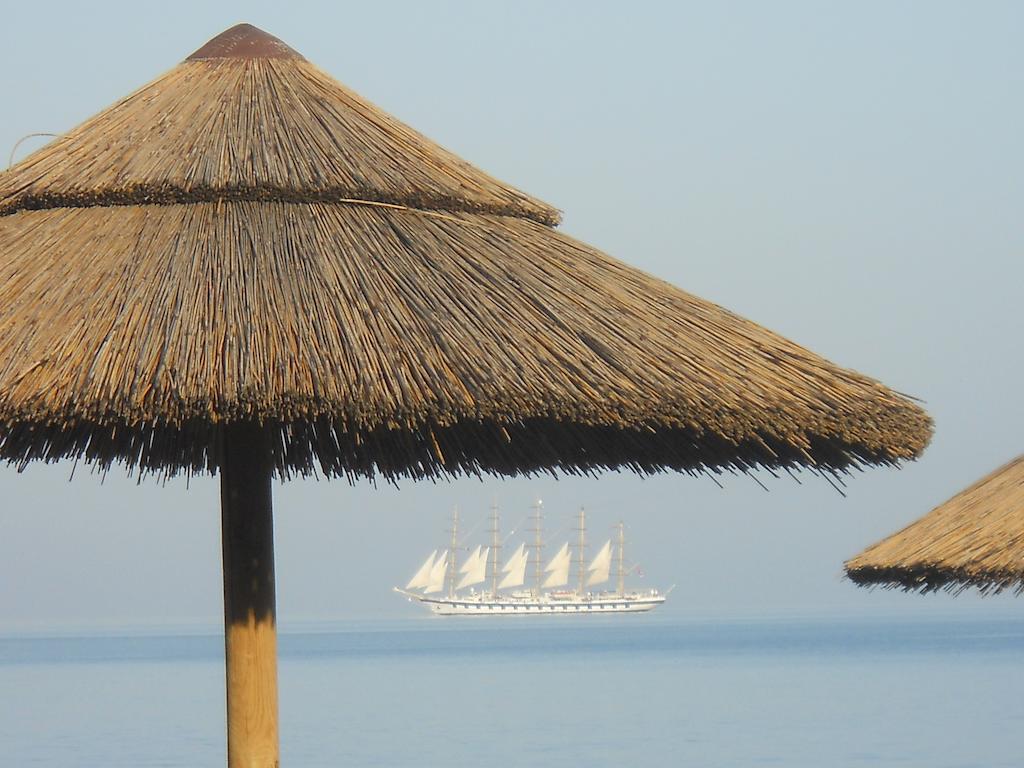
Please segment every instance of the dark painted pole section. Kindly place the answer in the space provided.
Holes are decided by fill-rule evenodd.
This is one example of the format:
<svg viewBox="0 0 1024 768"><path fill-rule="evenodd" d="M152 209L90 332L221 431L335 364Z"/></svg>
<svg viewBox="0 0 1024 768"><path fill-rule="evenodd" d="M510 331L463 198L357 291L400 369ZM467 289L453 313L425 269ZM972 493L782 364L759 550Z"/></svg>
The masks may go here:
<svg viewBox="0 0 1024 768"><path fill-rule="evenodd" d="M224 428L223 458L221 465L221 491L225 602L225 620L230 623L246 623L252 614L257 620L275 620L275 586L271 478L272 468L268 435L262 427L251 423L230 424Z"/></svg>
<svg viewBox="0 0 1024 768"><path fill-rule="evenodd" d="M275 768L279 765L276 651L276 616L271 479L272 465L268 432L261 426L249 422L224 426L221 467L222 541L224 580L225 642L228 731L228 765L232 768Z"/></svg>

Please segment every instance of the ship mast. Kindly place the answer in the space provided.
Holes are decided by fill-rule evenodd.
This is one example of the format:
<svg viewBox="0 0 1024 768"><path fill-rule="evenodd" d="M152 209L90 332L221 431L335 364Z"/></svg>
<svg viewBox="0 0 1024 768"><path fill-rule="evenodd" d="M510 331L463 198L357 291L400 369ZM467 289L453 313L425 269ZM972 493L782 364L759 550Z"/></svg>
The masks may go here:
<svg viewBox="0 0 1024 768"><path fill-rule="evenodd" d="M542 507L543 503L539 498L532 506L533 513L531 516L533 527L531 530L535 533L534 543L530 548L534 551L533 556L535 568L535 583L534 596L539 596L540 594L543 577L542 550L543 546L542 537Z"/></svg>
<svg viewBox="0 0 1024 768"><path fill-rule="evenodd" d="M458 507L456 506L453 510L451 533L451 539L450 556L447 569L448 593L449 600L454 598L457 569L456 555L458 544L457 532L458 526Z"/></svg>
<svg viewBox="0 0 1024 768"><path fill-rule="evenodd" d="M624 581L625 577L624 558L624 522L620 521L618 525L619 530L618 553L618 595L621 599L625 594Z"/></svg>
<svg viewBox="0 0 1024 768"><path fill-rule="evenodd" d="M585 589L586 568L584 555L585 545L585 511L582 506L579 511L578 526L578 563L579 585L579 597L582 599Z"/></svg>
<svg viewBox="0 0 1024 768"><path fill-rule="evenodd" d="M491 529L492 539L491 566L492 598L497 600L498 592L498 581L499 559L500 544L499 533L499 522L498 507L496 501L491 505Z"/></svg>

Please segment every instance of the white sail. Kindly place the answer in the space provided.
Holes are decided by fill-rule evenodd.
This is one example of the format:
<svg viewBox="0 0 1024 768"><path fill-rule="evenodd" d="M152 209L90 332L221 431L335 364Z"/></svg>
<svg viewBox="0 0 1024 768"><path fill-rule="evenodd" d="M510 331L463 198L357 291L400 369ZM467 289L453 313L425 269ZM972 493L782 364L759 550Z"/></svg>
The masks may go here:
<svg viewBox="0 0 1024 768"><path fill-rule="evenodd" d="M455 589L461 589L468 586L482 582L486 579L486 572L488 557L490 549L486 548L481 551L479 545L476 550L461 570L464 575L457 585Z"/></svg>
<svg viewBox="0 0 1024 768"><path fill-rule="evenodd" d="M429 580L424 590L424 594L429 594L442 591L447 573L448 559L447 549L435 562L431 570Z"/></svg>
<svg viewBox="0 0 1024 768"><path fill-rule="evenodd" d="M604 545L595 557L588 568L589 575L586 582L587 586L599 584L608 580L610 572L610 568L612 557L612 547L610 538Z"/></svg>
<svg viewBox="0 0 1024 768"><path fill-rule="evenodd" d="M428 585L431 571L438 551L434 550L406 586L406 589L411 589L424 587Z"/></svg>
<svg viewBox="0 0 1024 768"><path fill-rule="evenodd" d="M545 572L549 574L541 586L545 588L562 586L568 583L569 573L571 562L571 554L569 548L569 544L566 542L545 568Z"/></svg>
<svg viewBox="0 0 1024 768"><path fill-rule="evenodd" d="M459 569L459 574L464 574L468 573L474 569L481 552L481 547L479 544L471 555L470 555Z"/></svg>
<svg viewBox="0 0 1024 768"><path fill-rule="evenodd" d="M519 567L519 562L526 560L525 544L521 543L518 549L511 555L502 568L502 573L507 573L511 572Z"/></svg>
<svg viewBox="0 0 1024 768"><path fill-rule="evenodd" d="M519 548L507 562L503 568L503 571L506 575L498 585L499 588L503 588L519 586L523 584L525 580L525 572L528 560L524 544L521 544Z"/></svg>
<svg viewBox="0 0 1024 768"><path fill-rule="evenodd" d="M559 570L563 567L563 563L570 562L571 558L568 541L566 542L549 562L545 568L545 572L550 572Z"/></svg>

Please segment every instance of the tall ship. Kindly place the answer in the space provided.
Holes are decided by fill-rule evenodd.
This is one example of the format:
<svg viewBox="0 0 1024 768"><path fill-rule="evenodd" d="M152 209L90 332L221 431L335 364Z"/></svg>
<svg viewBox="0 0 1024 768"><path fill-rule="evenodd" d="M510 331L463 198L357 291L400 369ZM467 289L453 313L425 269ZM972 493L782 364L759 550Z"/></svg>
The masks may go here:
<svg viewBox="0 0 1024 768"><path fill-rule="evenodd" d="M543 556L542 505L538 502L532 506L532 541L520 543L502 563L500 555L502 548L497 505L491 508L490 546L477 545L471 552L459 539L458 510L453 513L449 548L431 553L404 588L394 587L395 591L423 605L437 615L467 615L471 616L634 613L649 611L664 603L671 588L664 593L656 589L632 590L626 588L627 566L625 556L625 525L619 522L615 544L610 537L588 563L586 555L586 515L582 507L578 513L575 543L566 541L545 564ZM593 589L609 583L614 569L615 589Z"/></svg>

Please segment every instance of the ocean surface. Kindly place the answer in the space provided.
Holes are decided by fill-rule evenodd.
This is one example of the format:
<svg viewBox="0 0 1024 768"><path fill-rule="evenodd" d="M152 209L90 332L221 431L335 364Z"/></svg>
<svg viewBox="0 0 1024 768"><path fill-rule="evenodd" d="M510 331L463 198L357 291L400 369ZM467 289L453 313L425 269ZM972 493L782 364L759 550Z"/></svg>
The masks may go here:
<svg viewBox="0 0 1024 768"><path fill-rule="evenodd" d="M1019 767L1024 764L1024 620L832 620L666 621L654 616L412 620L386 623L355 623L279 636L280 719L282 766L447 766L617 766L807 766ZM164 636L0 636L0 764L20 767L224 766L223 644L217 635L172 634Z"/></svg>

